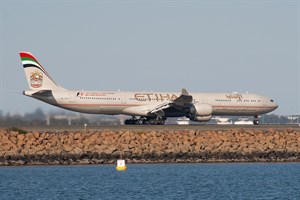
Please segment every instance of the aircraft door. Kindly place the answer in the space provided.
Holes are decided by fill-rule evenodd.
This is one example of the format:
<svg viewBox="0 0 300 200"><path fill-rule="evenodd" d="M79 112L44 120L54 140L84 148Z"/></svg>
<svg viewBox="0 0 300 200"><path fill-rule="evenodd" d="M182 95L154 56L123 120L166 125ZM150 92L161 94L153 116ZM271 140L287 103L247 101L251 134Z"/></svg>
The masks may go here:
<svg viewBox="0 0 300 200"><path fill-rule="evenodd" d="M126 104L126 95L121 95L121 104Z"/></svg>
<svg viewBox="0 0 300 200"><path fill-rule="evenodd" d="M267 106L267 100L264 98L262 101L262 106Z"/></svg>

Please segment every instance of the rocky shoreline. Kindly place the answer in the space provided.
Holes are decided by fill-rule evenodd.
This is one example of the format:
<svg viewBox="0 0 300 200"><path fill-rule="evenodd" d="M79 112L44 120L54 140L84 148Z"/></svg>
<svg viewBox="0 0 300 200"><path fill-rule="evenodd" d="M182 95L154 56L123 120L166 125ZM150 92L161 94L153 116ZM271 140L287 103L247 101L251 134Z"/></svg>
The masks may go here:
<svg viewBox="0 0 300 200"><path fill-rule="evenodd" d="M126 131L115 131L105 130L89 132L25 132L13 130L0 130L0 166L21 165L60 165L83 164L115 164L117 159L121 157L128 163L179 163L186 162L197 163L220 162L300 162L300 131L289 128L284 130L268 129L270 130L254 130L250 128L248 129L237 129L209 131L197 130Z"/></svg>

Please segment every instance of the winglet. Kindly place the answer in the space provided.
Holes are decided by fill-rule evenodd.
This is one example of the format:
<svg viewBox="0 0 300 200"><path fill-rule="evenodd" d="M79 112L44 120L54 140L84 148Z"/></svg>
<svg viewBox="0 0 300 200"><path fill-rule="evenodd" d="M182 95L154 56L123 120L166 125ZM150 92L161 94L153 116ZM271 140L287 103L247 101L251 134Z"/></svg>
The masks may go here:
<svg viewBox="0 0 300 200"><path fill-rule="evenodd" d="M184 88L182 88L182 93L181 91L182 95L186 96L190 96L186 89Z"/></svg>

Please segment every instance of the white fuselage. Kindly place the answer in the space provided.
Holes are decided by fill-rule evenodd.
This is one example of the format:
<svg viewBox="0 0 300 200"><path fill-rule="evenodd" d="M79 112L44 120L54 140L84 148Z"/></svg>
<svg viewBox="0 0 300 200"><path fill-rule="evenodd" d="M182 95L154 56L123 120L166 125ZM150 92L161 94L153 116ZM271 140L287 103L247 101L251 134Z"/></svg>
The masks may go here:
<svg viewBox="0 0 300 200"><path fill-rule="evenodd" d="M83 113L104 114L114 115L121 114L135 116L149 116L149 109L175 99L180 96L180 93L166 92L118 92L96 91L88 91L52 90L51 92L38 94L31 91L25 91L24 94L56 106L66 109ZM278 106L273 100L268 97L255 94L241 93L189 93L193 98L193 104L208 104L212 106L212 115L243 115L247 116L254 115L259 115L270 112L276 109ZM185 116L184 112L173 109L165 109L165 117L176 117Z"/></svg>

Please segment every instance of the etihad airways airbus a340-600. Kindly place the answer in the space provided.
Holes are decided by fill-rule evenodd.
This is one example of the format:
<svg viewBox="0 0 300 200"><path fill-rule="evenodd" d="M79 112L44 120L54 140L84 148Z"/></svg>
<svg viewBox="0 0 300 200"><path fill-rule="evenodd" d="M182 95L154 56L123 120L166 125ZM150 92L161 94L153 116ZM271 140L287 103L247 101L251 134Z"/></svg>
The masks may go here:
<svg viewBox="0 0 300 200"><path fill-rule="evenodd" d="M169 92L137 92L103 91L94 91L68 90L58 85L47 72L32 54L27 52L20 52L20 55L30 90L22 92L24 95L32 97L58 107L70 110L84 113L101 114L116 115L120 114L132 116L132 118L125 120L125 124L149 124L153 125L160 124L164 124L167 117L181 117L185 116L191 120L199 122L205 122L210 120L213 115L223 115L254 116L253 124L259 124L259 120L258 116L275 110L278 106L271 98L255 94L245 93L188 93L186 89L182 89L181 93Z"/></svg>

